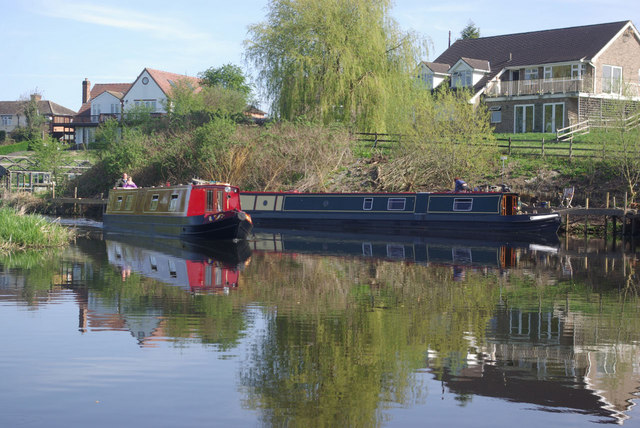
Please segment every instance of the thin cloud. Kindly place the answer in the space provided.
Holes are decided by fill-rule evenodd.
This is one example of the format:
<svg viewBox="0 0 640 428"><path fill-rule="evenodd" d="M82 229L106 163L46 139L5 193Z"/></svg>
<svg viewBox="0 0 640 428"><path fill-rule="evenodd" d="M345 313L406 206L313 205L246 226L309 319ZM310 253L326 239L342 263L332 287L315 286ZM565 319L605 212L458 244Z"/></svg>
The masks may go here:
<svg viewBox="0 0 640 428"><path fill-rule="evenodd" d="M61 1L42 1L38 8L38 12L44 15L56 18L71 20L84 23L146 33L161 39L176 39L192 41L197 40L209 39L211 37L206 33L193 31L187 24L175 19L162 17L151 14L143 13L128 9L100 5Z"/></svg>

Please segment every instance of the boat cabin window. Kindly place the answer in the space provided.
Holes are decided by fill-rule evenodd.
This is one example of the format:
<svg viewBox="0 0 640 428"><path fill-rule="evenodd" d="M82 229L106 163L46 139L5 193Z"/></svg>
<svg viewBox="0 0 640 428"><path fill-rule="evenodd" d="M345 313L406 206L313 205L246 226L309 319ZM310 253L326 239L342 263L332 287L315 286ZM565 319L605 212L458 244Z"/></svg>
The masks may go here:
<svg viewBox="0 0 640 428"><path fill-rule="evenodd" d="M217 201L216 199L217 205L217 211L219 212L223 211L223 203L224 199L223 198L223 194L222 190L218 190L217 193Z"/></svg>
<svg viewBox="0 0 640 428"><path fill-rule="evenodd" d="M150 256L150 263L151 269L153 272L157 272L158 270L157 260L156 260L155 256Z"/></svg>
<svg viewBox="0 0 640 428"><path fill-rule="evenodd" d="M150 210L153 211L157 210L158 203L159 199L159 194L153 194L151 199Z"/></svg>
<svg viewBox="0 0 640 428"><path fill-rule="evenodd" d="M453 211L471 211L472 209L473 203L473 199L471 198L455 198L454 201L453 207Z"/></svg>
<svg viewBox="0 0 640 428"><path fill-rule="evenodd" d="M127 195L125 201L125 205L124 209L127 210L131 210L133 199L133 195Z"/></svg>
<svg viewBox="0 0 640 428"><path fill-rule="evenodd" d="M363 206L363 210L372 210L373 204L373 198L364 198Z"/></svg>
<svg viewBox="0 0 640 428"><path fill-rule="evenodd" d="M173 260L169 260L168 263L169 273L171 278L177 278L177 271L175 263Z"/></svg>
<svg viewBox="0 0 640 428"><path fill-rule="evenodd" d="M206 193L206 211L209 212L213 211L214 201L214 195L213 190L207 190Z"/></svg>
<svg viewBox="0 0 640 428"><path fill-rule="evenodd" d="M367 257L371 257L373 254L372 248L372 244L369 242L363 242L362 244L362 248L363 256Z"/></svg>
<svg viewBox="0 0 640 428"><path fill-rule="evenodd" d="M387 257L397 259L401 259L405 258L405 249L404 245L396 245L388 244L387 247Z"/></svg>
<svg viewBox="0 0 640 428"><path fill-rule="evenodd" d="M179 196L178 194L172 194L171 197L169 205L169 211L176 211L178 206Z"/></svg>
<svg viewBox="0 0 640 428"><path fill-rule="evenodd" d="M467 263L471 263L472 261L472 256L471 249L469 248L453 248L452 251L452 260L455 262Z"/></svg>
<svg viewBox="0 0 640 428"><path fill-rule="evenodd" d="M387 210L404 210L405 208L406 202L406 198L390 198L389 197L388 202Z"/></svg>
<svg viewBox="0 0 640 428"><path fill-rule="evenodd" d="M123 197L122 196L118 196L116 201L115 208L116 210L120 210L122 206Z"/></svg>
<svg viewBox="0 0 640 428"><path fill-rule="evenodd" d="M212 285L212 266L208 264L205 266L204 281L204 286L207 287L211 287Z"/></svg>

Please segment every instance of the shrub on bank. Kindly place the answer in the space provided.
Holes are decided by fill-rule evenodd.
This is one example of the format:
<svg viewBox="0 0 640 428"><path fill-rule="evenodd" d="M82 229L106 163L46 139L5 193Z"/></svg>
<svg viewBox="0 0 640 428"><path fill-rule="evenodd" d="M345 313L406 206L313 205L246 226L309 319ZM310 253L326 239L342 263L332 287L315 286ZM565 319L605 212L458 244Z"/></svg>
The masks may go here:
<svg viewBox="0 0 640 428"><path fill-rule="evenodd" d="M24 214L11 208L0 208L0 249L7 251L19 249L60 247L66 245L73 235L72 231L39 215Z"/></svg>

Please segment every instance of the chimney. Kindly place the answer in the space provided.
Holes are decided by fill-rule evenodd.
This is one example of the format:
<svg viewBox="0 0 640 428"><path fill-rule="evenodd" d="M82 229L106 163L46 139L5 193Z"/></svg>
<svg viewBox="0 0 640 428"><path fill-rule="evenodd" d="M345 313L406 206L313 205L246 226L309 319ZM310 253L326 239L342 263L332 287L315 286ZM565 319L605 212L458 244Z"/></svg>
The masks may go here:
<svg viewBox="0 0 640 428"><path fill-rule="evenodd" d="M41 101L42 96L40 95L42 94L34 93L33 95L32 93L30 97L32 101L36 101L37 102Z"/></svg>
<svg viewBox="0 0 640 428"><path fill-rule="evenodd" d="M86 77L82 83L82 104L86 103L89 101L90 97L90 82Z"/></svg>

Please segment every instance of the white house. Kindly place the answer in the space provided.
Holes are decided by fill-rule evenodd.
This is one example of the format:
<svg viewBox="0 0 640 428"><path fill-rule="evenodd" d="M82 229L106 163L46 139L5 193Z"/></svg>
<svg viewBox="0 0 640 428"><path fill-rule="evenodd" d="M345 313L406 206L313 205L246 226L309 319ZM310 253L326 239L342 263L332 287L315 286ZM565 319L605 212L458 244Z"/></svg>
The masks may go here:
<svg viewBox="0 0 640 428"><path fill-rule="evenodd" d="M83 82L83 104L74 119L76 131L76 144L87 144L94 141L96 128L102 123L109 119L120 120L122 112L126 113L137 106L146 106L152 115L166 115L167 99L173 88L180 82L184 82L195 89L199 88L199 79L194 77L145 68L133 83L115 83L97 84L89 91L90 83L87 78Z"/></svg>

